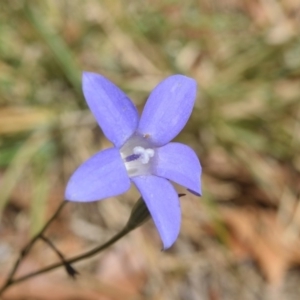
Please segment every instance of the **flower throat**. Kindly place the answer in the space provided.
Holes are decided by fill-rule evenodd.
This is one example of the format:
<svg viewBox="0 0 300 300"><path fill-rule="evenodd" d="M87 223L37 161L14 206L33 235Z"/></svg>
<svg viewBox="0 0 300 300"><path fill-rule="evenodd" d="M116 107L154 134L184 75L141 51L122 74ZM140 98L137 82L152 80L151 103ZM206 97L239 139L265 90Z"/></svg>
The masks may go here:
<svg viewBox="0 0 300 300"><path fill-rule="evenodd" d="M141 136L135 134L129 138L120 150L120 153L126 168L127 172L130 177L145 175L151 175L151 161L155 154L155 149L147 139Z"/></svg>

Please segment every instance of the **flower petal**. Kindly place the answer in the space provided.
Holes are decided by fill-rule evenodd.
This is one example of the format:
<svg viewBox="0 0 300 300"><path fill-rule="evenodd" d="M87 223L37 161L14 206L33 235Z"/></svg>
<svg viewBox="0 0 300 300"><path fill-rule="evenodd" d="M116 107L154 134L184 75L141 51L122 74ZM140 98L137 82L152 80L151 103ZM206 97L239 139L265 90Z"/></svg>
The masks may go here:
<svg viewBox="0 0 300 300"><path fill-rule="evenodd" d="M181 214L179 198L173 186L166 179L154 176L138 176L131 179L135 184L140 192L147 206L163 242L164 249L170 248L177 238L180 230L181 218Z"/></svg>
<svg viewBox="0 0 300 300"><path fill-rule="evenodd" d="M88 105L93 114L106 137L117 147L120 148L125 142L134 132L137 128L139 116L136 108L132 102L123 91L122 91L109 80L102 76L94 73L84 72L83 75L83 92Z"/></svg>
<svg viewBox="0 0 300 300"><path fill-rule="evenodd" d="M67 185L65 195L66 200L84 202L94 201L117 195L122 193L129 189L130 185L130 180L119 152L117 148L109 148L98 153L91 157L76 170L71 177Z"/></svg>
<svg viewBox="0 0 300 300"><path fill-rule="evenodd" d="M155 146L160 146L164 145L174 138L182 129L185 125L190 116L194 105L197 89L196 82L194 79L181 75L173 75L164 80L157 86L155 88L150 95L146 103L138 128L138 132L144 136L149 138Z"/></svg>
<svg viewBox="0 0 300 300"><path fill-rule="evenodd" d="M170 143L162 147L157 148L155 154L153 164L152 174L171 180L189 189L196 194L201 194L201 166L198 158L194 151L189 147L183 144L179 143Z"/></svg>

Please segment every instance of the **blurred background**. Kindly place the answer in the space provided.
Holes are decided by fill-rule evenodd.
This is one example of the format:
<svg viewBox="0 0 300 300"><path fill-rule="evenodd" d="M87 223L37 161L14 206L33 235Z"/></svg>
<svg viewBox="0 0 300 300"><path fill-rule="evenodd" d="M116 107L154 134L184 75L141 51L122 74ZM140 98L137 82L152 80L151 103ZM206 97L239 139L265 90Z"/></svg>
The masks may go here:
<svg viewBox="0 0 300 300"><path fill-rule="evenodd" d="M72 172L91 155L109 145L87 107L81 91L81 71L86 70L105 75L125 91L141 111L149 93L159 81L171 74L181 73L196 79L200 88L191 119L176 140L191 146L199 156L203 167L203 195L200 199L190 194L181 199L183 219L180 237L170 250L163 252L155 227L150 221L95 258L74 265L80 274L76 281L69 278L62 269L32 279L11 288L4 295L4 299L97 299L104 300L181 299L185 300L262 299L300 299L300 216L299 193L300 171L300 4L298 0L225 0L219 1L197 0L156 0L130 1L64 0L27 1L1 1L0 21L0 284L4 281L20 250L51 216L63 199L65 185ZM102 243L123 227L139 194L133 187L128 193L102 202L87 204L69 204L46 234L68 258ZM39 241L19 270L19 276L59 260L46 244Z"/></svg>

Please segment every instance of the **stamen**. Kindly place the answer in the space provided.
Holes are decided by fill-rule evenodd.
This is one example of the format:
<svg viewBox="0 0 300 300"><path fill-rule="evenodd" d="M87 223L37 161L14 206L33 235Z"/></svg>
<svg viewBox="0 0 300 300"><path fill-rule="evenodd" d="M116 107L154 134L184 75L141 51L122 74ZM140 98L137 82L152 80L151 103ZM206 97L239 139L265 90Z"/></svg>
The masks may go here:
<svg viewBox="0 0 300 300"><path fill-rule="evenodd" d="M133 153L140 156L139 158L142 163L143 164L147 164L149 162L150 158L154 156L154 150L150 148L146 149L140 146L136 146L138 147L133 148Z"/></svg>
<svg viewBox="0 0 300 300"><path fill-rule="evenodd" d="M122 158L129 177L132 177L145 175L149 175L151 174L154 162L152 163L152 159L155 155L155 148L146 137L135 134L127 140L120 150L120 153Z"/></svg>

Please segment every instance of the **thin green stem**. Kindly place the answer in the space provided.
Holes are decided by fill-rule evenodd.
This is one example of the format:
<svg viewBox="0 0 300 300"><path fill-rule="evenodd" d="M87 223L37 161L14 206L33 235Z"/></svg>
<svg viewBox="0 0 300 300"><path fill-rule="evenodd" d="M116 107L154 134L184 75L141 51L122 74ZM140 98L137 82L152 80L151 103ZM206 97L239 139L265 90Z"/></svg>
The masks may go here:
<svg viewBox="0 0 300 300"><path fill-rule="evenodd" d="M24 248L22 252L24 256L27 254L37 240L43 235L46 230L50 225L56 218L65 205L69 201L64 200L57 209L53 215L44 226L41 230L42 231L38 232L25 248Z"/></svg>
<svg viewBox="0 0 300 300"><path fill-rule="evenodd" d="M122 230L101 246L98 246L82 254L69 259L65 259L63 255L54 245L50 240L43 235L44 231L47 229L50 224L57 216L63 207L67 202L65 201L62 203L52 217L46 224L43 228L29 243L24 249L21 253L10 274L6 282L0 290L0 295L8 288L11 286L28 279L53 270L62 266L64 266L68 274L74 278L78 273L71 265L72 263L92 257L113 244L127 234L136 228L140 226L150 219L150 214L146 205L141 196L137 202L134 206L132 210L128 221ZM40 270L33 272L15 279L13 277L20 263L36 241L39 238L48 244L57 254L61 260L61 262L53 264ZM178 194L179 198L185 194Z"/></svg>
<svg viewBox="0 0 300 300"><path fill-rule="evenodd" d="M53 264L40 270L15 279L11 282L9 286L26 280L33 277L50 271L65 265L66 264L71 264L81 260L89 258L97 254L103 250L107 248L113 244L124 236L131 231L126 228L114 236L108 241L104 244L100 246L98 246L82 254L69 259L65 260L62 262Z"/></svg>
<svg viewBox="0 0 300 300"><path fill-rule="evenodd" d="M57 254L62 261L63 262L65 262L65 259L63 255L54 245L49 239L42 235L40 237L41 241L42 240L47 244L48 244L53 251Z"/></svg>
<svg viewBox="0 0 300 300"><path fill-rule="evenodd" d="M0 290L0 295L10 286L15 283L14 282L13 277L15 274L20 264L28 253L35 243L44 233L49 226L56 218L63 208L67 202L68 201L63 201L52 216L45 225L29 242L20 253L20 254L13 267L10 272L6 281Z"/></svg>

